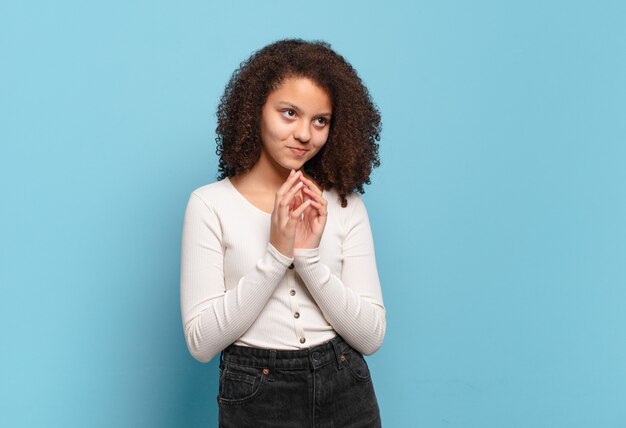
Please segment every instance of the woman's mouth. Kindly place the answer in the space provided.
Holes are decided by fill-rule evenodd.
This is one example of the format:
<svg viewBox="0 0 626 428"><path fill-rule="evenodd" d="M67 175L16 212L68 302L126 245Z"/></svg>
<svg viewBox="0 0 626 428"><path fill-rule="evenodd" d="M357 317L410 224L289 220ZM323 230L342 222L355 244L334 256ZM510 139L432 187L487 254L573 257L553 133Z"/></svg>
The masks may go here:
<svg viewBox="0 0 626 428"><path fill-rule="evenodd" d="M309 150L296 148L292 147L289 147L293 153L297 156L302 156Z"/></svg>

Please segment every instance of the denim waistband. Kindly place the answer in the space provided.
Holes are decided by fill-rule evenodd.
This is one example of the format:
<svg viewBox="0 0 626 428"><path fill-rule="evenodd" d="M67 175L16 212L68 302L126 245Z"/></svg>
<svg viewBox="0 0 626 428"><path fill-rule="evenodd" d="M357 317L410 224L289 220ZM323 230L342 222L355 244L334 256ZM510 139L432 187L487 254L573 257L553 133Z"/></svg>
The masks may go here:
<svg viewBox="0 0 626 428"><path fill-rule="evenodd" d="M237 364L262 368L267 368L271 367L284 370L291 370L314 369L335 361L339 364L341 355L345 353L351 347L339 336L335 336L333 339L317 346L299 350L278 350L255 348L235 345L231 345L222 351L221 356L221 361L233 364Z"/></svg>

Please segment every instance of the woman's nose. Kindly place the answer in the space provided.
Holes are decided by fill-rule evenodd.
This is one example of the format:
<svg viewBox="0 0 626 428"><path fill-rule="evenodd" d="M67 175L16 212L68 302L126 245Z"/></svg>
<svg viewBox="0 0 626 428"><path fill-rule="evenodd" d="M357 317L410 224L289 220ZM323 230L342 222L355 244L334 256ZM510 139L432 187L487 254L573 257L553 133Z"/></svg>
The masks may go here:
<svg viewBox="0 0 626 428"><path fill-rule="evenodd" d="M304 121L300 121L296 126L294 133L294 138L295 138L301 142L306 143L310 140L311 136L311 133L308 124Z"/></svg>

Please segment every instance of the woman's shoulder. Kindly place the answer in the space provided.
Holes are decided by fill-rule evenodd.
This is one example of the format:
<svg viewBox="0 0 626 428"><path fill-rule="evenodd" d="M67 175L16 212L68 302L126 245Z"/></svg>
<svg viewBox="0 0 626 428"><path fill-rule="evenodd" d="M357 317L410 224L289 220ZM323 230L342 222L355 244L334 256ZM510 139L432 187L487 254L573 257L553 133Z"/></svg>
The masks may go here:
<svg viewBox="0 0 626 428"><path fill-rule="evenodd" d="M325 195L328 205L328 221L327 226L336 227L345 234L362 224L366 224L369 220L366 208L361 195L355 192L351 192L346 195L347 206L343 207L340 195L335 189L328 189Z"/></svg>
<svg viewBox="0 0 626 428"><path fill-rule="evenodd" d="M351 192L346 195L347 206L342 208L342 201L339 192L334 188L324 190L329 205L334 205L345 210L351 211L355 205L363 204L361 195L356 192Z"/></svg>
<svg viewBox="0 0 626 428"><path fill-rule="evenodd" d="M231 185L228 178L224 178L224 179L203 185L195 189L191 193L190 198L199 198L203 203L209 207L215 207L221 203L227 201L229 196L232 194Z"/></svg>
<svg viewBox="0 0 626 428"><path fill-rule="evenodd" d="M351 192L346 195L347 206L342 206L342 200L338 191L332 188L325 191L325 195L328 205L328 211L334 215L341 219L342 223L358 221L360 217L367 216L367 211L361 195L356 192Z"/></svg>

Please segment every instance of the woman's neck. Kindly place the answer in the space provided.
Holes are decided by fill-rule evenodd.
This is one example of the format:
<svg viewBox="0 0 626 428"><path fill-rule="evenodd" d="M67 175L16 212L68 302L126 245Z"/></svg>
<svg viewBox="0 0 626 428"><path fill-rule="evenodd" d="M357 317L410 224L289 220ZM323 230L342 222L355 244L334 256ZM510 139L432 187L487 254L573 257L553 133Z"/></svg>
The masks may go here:
<svg viewBox="0 0 626 428"><path fill-rule="evenodd" d="M290 171L278 166L269 165L261 158L251 169L246 172L235 177L235 181L243 185L250 190L254 190L256 192L270 193L275 194L281 185L286 181L289 176Z"/></svg>
<svg viewBox="0 0 626 428"><path fill-rule="evenodd" d="M264 156L261 156L255 165L248 171L231 178L231 182L236 183L238 187L252 193L268 193L274 195L289 177L291 171L279 165L270 163ZM306 174L302 171L306 178L313 179ZM319 184L313 180L320 188Z"/></svg>

